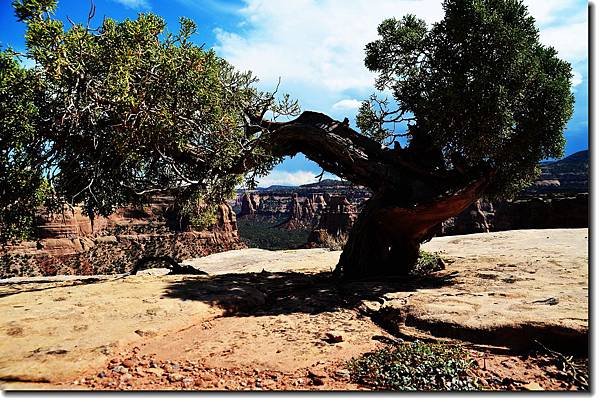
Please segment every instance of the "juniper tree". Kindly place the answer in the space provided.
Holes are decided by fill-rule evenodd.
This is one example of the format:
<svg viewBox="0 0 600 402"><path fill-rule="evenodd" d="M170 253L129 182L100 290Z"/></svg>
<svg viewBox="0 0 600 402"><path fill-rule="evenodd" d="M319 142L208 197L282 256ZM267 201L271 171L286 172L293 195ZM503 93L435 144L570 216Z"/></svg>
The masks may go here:
<svg viewBox="0 0 600 402"><path fill-rule="evenodd" d="M564 147L563 131L572 114L574 99L571 93L571 66L559 59L555 50L541 44L535 22L520 0L446 0L443 4L445 15L443 20L428 27L426 23L412 15L384 20L378 27L379 38L366 46L365 66L378 74L375 86L380 92L361 105L357 119L360 133L321 114L306 112L294 121L282 124L262 121L259 125L270 129L269 146L274 155L287 155L302 152L326 169L354 183L366 186L373 191L373 196L365 205L351 232L337 267L337 272L347 278L375 275L394 275L406 273L416 263L420 244L433 236L441 222L458 214L480 197L507 197L527 185L539 174L539 160L561 157ZM389 95L390 99L381 97L381 92Z"/></svg>
<svg viewBox="0 0 600 402"><path fill-rule="evenodd" d="M202 197L210 203L219 200L242 179L267 173L282 157L302 153L328 171L372 190L373 196L365 205L352 230L336 270L344 278L402 274L414 266L421 243L432 236L440 222L461 212L480 196L509 196L536 177L539 160L561 156L564 146L563 132L573 110L570 65L558 58L555 49L541 45L535 22L520 0L445 0L445 18L431 26L414 16L385 20L378 28L379 38L366 46L365 66L378 74L375 94L361 106L357 119L358 131L321 113L307 111L290 121L275 121L272 116L297 113L299 107L287 97L276 103L274 94L256 91L252 74L236 72L225 60L189 41L195 27L191 21L183 19L178 34L166 34L164 20L151 14L141 14L138 19L119 22L106 19L97 31L77 23L67 29L51 16L53 0L23 0L14 2L19 17L27 24L28 55L38 63L33 73L41 89L35 91L35 112L30 116L38 141L41 137L44 168L35 171L55 174L47 179L56 193L75 202L85 202L97 213L106 213L116 205L137 200L156 190L171 190L184 200Z"/></svg>

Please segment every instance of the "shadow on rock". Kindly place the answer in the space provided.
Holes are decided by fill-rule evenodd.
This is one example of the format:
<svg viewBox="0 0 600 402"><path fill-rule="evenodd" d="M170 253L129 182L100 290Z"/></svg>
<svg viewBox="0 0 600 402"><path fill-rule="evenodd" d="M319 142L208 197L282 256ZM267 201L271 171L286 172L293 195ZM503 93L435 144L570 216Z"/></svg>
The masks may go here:
<svg viewBox="0 0 600 402"><path fill-rule="evenodd" d="M220 275L208 278L196 277L185 277L180 281L169 285L163 296L177 299L201 301L225 310L227 315L255 316L300 313L316 314L329 311L334 311L339 308L358 308L366 301L384 302L383 295L390 292L409 291L426 288L436 288L450 285L455 277L454 273L444 274L437 273L418 277L400 277L378 281L340 283L329 273L268 272L264 271L260 273L236 273Z"/></svg>

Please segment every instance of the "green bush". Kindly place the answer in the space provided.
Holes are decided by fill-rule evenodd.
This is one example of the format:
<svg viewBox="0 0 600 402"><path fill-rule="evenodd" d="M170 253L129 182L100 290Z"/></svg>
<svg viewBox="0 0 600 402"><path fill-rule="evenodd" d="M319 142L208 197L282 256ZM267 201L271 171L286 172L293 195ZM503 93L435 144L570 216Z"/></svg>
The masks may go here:
<svg viewBox="0 0 600 402"><path fill-rule="evenodd" d="M323 239L322 247L327 248L331 251L339 251L343 250L343 249L346 244L348 240L348 234L343 234L339 236L333 236L327 233L321 238Z"/></svg>
<svg viewBox="0 0 600 402"><path fill-rule="evenodd" d="M442 344L430 344L417 341L403 343L395 347L387 347L352 360L348 364L351 374L352 381L380 390L411 391L456 391L475 390L479 389L476 378L470 376L469 369L473 363L463 348Z"/></svg>
<svg viewBox="0 0 600 402"><path fill-rule="evenodd" d="M440 256L436 253L431 253L420 250L419 257L412 272L413 274L420 275L424 275L433 272L439 271L444 269L444 264Z"/></svg>

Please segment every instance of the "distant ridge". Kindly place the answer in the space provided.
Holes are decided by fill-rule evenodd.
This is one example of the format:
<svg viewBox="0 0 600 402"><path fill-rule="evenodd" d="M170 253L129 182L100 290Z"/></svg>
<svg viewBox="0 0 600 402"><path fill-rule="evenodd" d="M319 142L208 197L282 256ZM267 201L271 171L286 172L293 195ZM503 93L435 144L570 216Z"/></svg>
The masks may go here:
<svg viewBox="0 0 600 402"><path fill-rule="evenodd" d="M302 188L329 187L350 186L352 185L352 183L348 181L331 179L325 179L318 182L306 184L299 186Z"/></svg>
<svg viewBox="0 0 600 402"><path fill-rule="evenodd" d="M556 192L589 192L589 150L583 150L572 154L560 160L554 161L545 161L540 163L542 173L535 184L524 190L525 193ZM311 183L298 186L284 185L272 185L268 187L258 187L255 191L262 193L285 193L302 192L319 190L322 191L329 189L334 192L336 189L353 187L352 183L344 180L328 179L324 179L319 182ZM238 193L246 192L248 190L239 189Z"/></svg>
<svg viewBox="0 0 600 402"><path fill-rule="evenodd" d="M582 150L557 161L546 162L541 164L542 173L537 183L525 190L526 193L552 192L550 193L563 192L567 193L576 192L589 192L589 150ZM551 182L559 183L559 185L551 185Z"/></svg>

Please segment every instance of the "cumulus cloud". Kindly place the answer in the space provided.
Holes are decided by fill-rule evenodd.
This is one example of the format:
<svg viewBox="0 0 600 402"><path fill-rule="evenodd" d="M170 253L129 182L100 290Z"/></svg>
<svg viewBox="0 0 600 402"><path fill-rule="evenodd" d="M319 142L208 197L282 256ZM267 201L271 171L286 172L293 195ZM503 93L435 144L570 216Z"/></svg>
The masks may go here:
<svg viewBox="0 0 600 402"><path fill-rule="evenodd" d="M545 29L540 32L540 39L543 44L554 47L560 56L572 63L577 63L587 59L588 49L588 25L587 18L586 17L567 24L562 24Z"/></svg>
<svg viewBox="0 0 600 402"><path fill-rule="evenodd" d="M285 82L300 83L338 94L348 91L362 92L373 87L374 75L364 67L364 45L377 38L376 28L383 19L412 13L430 23L440 20L443 16L441 0L380 0L374 7L372 0L356 0L349 2L342 0L302 0L282 2L278 0L245 0L245 7L237 11L242 19L238 33L216 29L217 52L241 70L251 70L262 80L271 86L282 74ZM541 37L544 43L555 47L563 58L575 62L587 56L587 3L580 0L527 0L526 4L542 30ZM575 9L576 17L571 18Z"/></svg>
<svg viewBox="0 0 600 402"><path fill-rule="evenodd" d="M146 10L150 10L151 8L151 4L150 6L149 0L112 0L128 8L135 9Z"/></svg>
<svg viewBox="0 0 600 402"><path fill-rule="evenodd" d="M239 68L252 70L258 77L270 83L275 82L283 73L286 81L299 81L312 85L319 84L324 90L340 92L351 89L365 89L373 86L374 75L364 67L364 45L377 37L376 27L386 17L403 15L412 12L430 21L438 20L443 14L440 0L380 0L375 7L371 0L355 0L351 2L340 0L329 0L319 1L303 0L282 2L275 0L246 0L246 6L239 11L242 18L241 33L228 32L221 30L216 30L218 53Z"/></svg>
<svg viewBox="0 0 600 402"><path fill-rule="evenodd" d="M257 182L260 187L268 187L272 185L278 185L297 186L305 184L314 183L318 181L316 177L319 173L303 170L293 171L293 172L275 169L268 175L258 179ZM329 174L325 174L323 178L337 178L336 176Z"/></svg>
<svg viewBox="0 0 600 402"><path fill-rule="evenodd" d="M337 110L357 110L360 106L362 102L358 100L354 99L344 99L335 103L332 107L332 109Z"/></svg>
<svg viewBox="0 0 600 402"><path fill-rule="evenodd" d="M582 74L577 71L574 71L574 76L572 80L572 87L575 88L579 86L583 82L583 78Z"/></svg>
<svg viewBox="0 0 600 402"><path fill-rule="evenodd" d="M562 17L564 17L564 13L574 6L583 4L587 5L587 0L525 0L524 3L526 4L531 15L535 17L537 25L542 27L546 25L554 23Z"/></svg>

